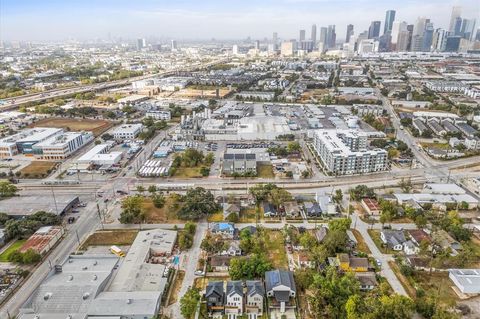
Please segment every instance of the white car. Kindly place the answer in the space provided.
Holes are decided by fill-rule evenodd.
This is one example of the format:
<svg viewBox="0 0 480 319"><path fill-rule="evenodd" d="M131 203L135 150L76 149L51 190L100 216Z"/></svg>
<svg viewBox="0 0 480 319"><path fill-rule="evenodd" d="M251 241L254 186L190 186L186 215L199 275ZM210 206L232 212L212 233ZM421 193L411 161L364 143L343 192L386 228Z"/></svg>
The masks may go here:
<svg viewBox="0 0 480 319"><path fill-rule="evenodd" d="M381 267L382 266L382 262L380 260L376 259L376 262L377 266Z"/></svg>
<svg viewBox="0 0 480 319"><path fill-rule="evenodd" d="M197 270L193 273L197 276L204 276L205 274L205 272L201 270Z"/></svg>

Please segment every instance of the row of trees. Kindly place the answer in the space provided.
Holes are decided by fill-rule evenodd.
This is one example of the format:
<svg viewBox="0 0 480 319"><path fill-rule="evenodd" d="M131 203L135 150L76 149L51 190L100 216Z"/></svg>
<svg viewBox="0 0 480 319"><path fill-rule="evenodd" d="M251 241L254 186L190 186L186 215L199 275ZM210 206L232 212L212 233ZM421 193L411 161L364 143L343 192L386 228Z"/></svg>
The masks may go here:
<svg viewBox="0 0 480 319"><path fill-rule="evenodd" d="M5 233L8 238L27 238L40 228L44 226L57 225L61 224L62 218L54 214L45 212L43 211L39 211L23 219L12 219L7 215L3 213L0 213L0 226L5 228Z"/></svg>

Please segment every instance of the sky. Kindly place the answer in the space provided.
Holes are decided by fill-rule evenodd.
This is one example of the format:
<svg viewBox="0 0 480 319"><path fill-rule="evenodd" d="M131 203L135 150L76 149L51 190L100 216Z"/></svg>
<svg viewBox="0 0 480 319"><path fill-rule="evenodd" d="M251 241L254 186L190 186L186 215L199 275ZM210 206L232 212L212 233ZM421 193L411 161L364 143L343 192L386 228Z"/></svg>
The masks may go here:
<svg viewBox="0 0 480 319"><path fill-rule="evenodd" d="M344 39L346 27L349 22L355 26L355 35L367 29L372 20L382 20L381 32L387 9L397 10L396 19L413 24L419 15L429 18L433 21L435 28L440 27L448 28L453 4L462 6L462 17L480 19L480 0L235 0L0 0L0 41L60 41L70 39L84 40L93 39L105 39L109 36L127 38L147 38L152 37L182 40L192 39L244 39L248 37L255 39L271 38L273 32L278 32L279 38L284 39L298 38L299 29L306 29L309 37L311 25L324 26L336 24L337 39Z"/></svg>

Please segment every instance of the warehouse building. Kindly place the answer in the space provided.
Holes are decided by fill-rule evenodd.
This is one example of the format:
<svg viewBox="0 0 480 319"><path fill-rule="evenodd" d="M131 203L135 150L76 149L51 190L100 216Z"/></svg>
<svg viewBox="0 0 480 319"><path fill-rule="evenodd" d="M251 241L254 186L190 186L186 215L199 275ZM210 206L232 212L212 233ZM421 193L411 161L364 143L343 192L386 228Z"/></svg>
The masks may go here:
<svg viewBox="0 0 480 319"><path fill-rule="evenodd" d="M386 150L380 149L368 150L366 147L368 134L354 130L326 130L317 130L314 135L314 146L327 171L335 175L348 175L384 171L388 169L387 154Z"/></svg>
<svg viewBox="0 0 480 319"><path fill-rule="evenodd" d="M11 217L20 219L31 215L39 211L44 211L58 215L62 215L69 211L79 203L79 197L74 195L55 194L55 196L25 195L18 197L7 198L0 201L0 211L5 213Z"/></svg>
<svg viewBox="0 0 480 319"><path fill-rule="evenodd" d="M123 152L108 152L113 144L106 143L100 144L95 146L83 155L76 160L79 165L88 164L99 166L110 166L118 164L121 159L123 155ZM73 170L75 166L72 166Z"/></svg>

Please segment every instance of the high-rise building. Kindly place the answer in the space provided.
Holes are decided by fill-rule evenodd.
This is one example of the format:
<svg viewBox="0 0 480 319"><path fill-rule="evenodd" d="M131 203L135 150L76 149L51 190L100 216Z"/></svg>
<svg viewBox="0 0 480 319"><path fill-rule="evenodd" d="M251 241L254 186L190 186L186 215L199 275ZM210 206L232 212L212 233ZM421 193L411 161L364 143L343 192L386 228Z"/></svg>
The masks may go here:
<svg viewBox="0 0 480 319"><path fill-rule="evenodd" d="M146 40L144 38L141 38L137 39L137 49L139 50L145 47L146 47Z"/></svg>
<svg viewBox="0 0 480 319"><path fill-rule="evenodd" d="M371 39L378 38L380 34L380 30L381 22L379 21L372 21L370 26L369 29L368 38Z"/></svg>
<svg viewBox="0 0 480 319"><path fill-rule="evenodd" d="M294 41L283 41L281 45L281 55L284 56L293 56L294 50Z"/></svg>
<svg viewBox="0 0 480 319"><path fill-rule="evenodd" d="M408 24L410 25L407 25L408 36L408 40L407 49L406 51L411 51L412 49L412 42L414 26L413 24Z"/></svg>
<svg viewBox="0 0 480 319"><path fill-rule="evenodd" d="M352 36L353 36L354 30L354 26L352 24L348 24L347 27L346 35L346 39L345 42L348 43L349 43Z"/></svg>
<svg viewBox="0 0 480 319"><path fill-rule="evenodd" d="M475 35L476 24L476 20L474 19L463 19L462 22L461 32L461 36L463 36L463 38L468 40L471 41L474 39Z"/></svg>
<svg viewBox="0 0 480 319"><path fill-rule="evenodd" d="M335 48L336 46L336 38L335 25L329 25L327 31L327 48Z"/></svg>
<svg viewBox="0 0 480 319"><path fill-rule="evenodd" d="M435 30L432 41L432 51L441 52L445 51L446 46L446 42L448 34L448 31L440 28Z"/></svg>
<svg viewBox="0 0 480 319"><path fill-rule="evenodd" d="M306 34L305 30L300 30L299 35L299 39L300 43L301 41L305 41L305 38Z"/></svg>
<svg viewBox="0 0 480 319"><path fill-rule="evenodd" d="M463 39L459 36L455 36L448 36L446 42L446 46L445 51L448 52L457 52L459 48L461 39Z"/></svg>
<svg viewBox="0 0 480 319"><path fill-rule="evenodd" d="M275 51L277 50L278 40L278 34L277 32L273 32L272 39L272 46L273 44L272 48L273 50L271 51Z"/></svg>
<svg viewBox="0 0 480 319"><path fill-rule="evenodd" d="M328 30L326 27L322 27L320 28L319 41L319 48L322 47L322 51L324 51L327 47L327 40Z"/></svg>
<svg viewBox="0 0 480 319"><path fill-rule="evenodd" d="M432 22L427 22L425 25L425 29L423 34L423 38L422 51L426 52L431 51L432 41L433 39L434 27Z"/></svg>
<svg viewBox="0 0 480 319"><path fill-rule="evenodd" d="M413 30L411 47L411 51L418 52L418 51L422 51L424 47L424 43L423 39L427 20L425 17L418 17L417 20Z"/></svg>
<svg viewBox="0 0 480 319"><path fill-rule="evenodd" d="M456 19L460 17L461 15L461 7L459 6L455 6L452 8L452 12L450 22L449 30L450 32L454 32L455 30Z"/></svg>
<svg viewBox="0 0 480 319"><path fill-rule="evenodd" d="M396 45L398 42L400 32L406 32L407 30L407 23L405 22L395 21L393 24L391 32L391 49L394 51L398 51L396 47Z"/></svg>
<svg viewBox="0 0 480 319"><path fill-rule="evenodd" d="M393 25L395 18L396 11L394 10L388 10L387 12L386 10L386 14L384 26L384 34L389 33L391 33Z"/></svg>
<svg viewBox="0 0 480 319"><path fill-rule="evenodd" d="M258 40L257 39L254 43L254 49L259 50L260 50L260 41Z"/></svg>
<svg viewBox="0 0 480 319"><path fill-rule="evenodd" d="M453 35L458 36L462 36L462 29L463 19L461 17L457 17L454 22L453 31Z"/></svg>
<svg viewBox="0 0 480 319"><path fill-rule="evenodd" d="M411 41L411 32L407 30L403 30L405 31L400 31L398 35L397 42L395 46L395 50L399 52L405 52L409 50L409 46Z"/></svg>
<svg viewBox="0 0 480 319"><path fill-rule="evenodd" d="M311 30L311 40L313 43L315 47L317 40L317 28L316 24L313 24Z"/></svg>
<svg viewBox="0 0 480 319"><path fill-rule="evenodd" d="M232 54L234 55L238 55L239 51L238 50L238 45L233 45L232 50Z"/></svg>
<svg viewBox="0 0 480 319"><path fill-rule="evenodd" d="M176 40L171 40L171 49L172 51L176 51L178 49Z"/></svg>

